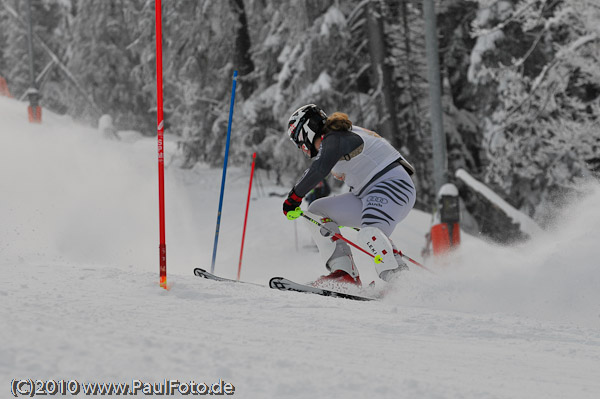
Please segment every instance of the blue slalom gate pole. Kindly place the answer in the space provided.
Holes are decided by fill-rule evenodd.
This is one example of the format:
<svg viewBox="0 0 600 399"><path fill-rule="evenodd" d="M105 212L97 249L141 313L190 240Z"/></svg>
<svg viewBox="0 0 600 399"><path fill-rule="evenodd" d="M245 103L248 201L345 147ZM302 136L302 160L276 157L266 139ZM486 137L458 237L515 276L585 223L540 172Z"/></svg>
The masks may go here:
<svg viewBox="0 0 600 399"><path fill-rule="evenodd" d="M216 228L211 267L211 273L214 273L218 242L223 201L227 167L231 132L232 119L234 106L237 77L238 73L236 69L233 74L233 83L231 97L226 143L223 169L221 187L218 211L217 217Z"/></svg>

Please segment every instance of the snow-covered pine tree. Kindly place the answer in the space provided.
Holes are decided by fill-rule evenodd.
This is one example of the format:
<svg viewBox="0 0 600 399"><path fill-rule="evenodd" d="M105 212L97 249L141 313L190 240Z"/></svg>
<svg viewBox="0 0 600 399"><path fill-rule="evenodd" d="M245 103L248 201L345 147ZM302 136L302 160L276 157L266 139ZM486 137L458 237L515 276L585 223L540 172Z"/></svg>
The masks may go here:
<svg viewBox="0 0 600 399"><path fill-rule="evenodd" d="M418 198L416 206L421 209L431 210L432 199L435 194L433 190L432 167L432 140L429 115L428 111L430 102L428 89L424 23L422 12L422 3L409 0L403 0L399 2L388 2L385 23L385 31L390 44L390 54L387 61L394 67L394 82L398 95L396 111L398 124L396 128L402 144L401 151L417 169L416 179Z"/></svg>
<svg viewBox="0 0 600 399"><path fill-rule="evenodd" d="M28 38L27 31L28 24L27 11L27 2L17 1L6 1L0 5L0 21L2 25L2 32L0 36L2 47L0 54L1 73L10 83L11 90L14 96L21 97L31 85L28 48L27 42ZM61 53L61 44L65 34L65 18L63 18L65 6L56 2L52 2L40 0L31 0L31 15L34 34L43 39L45 44L54 52ZM50 90L45 90L45 86L61 80L59 75L51 72L45 75L40 92L42 96L41 101L42 106L56 109L60 101ZM34 71L36 79L44 71L51 59L35 38L33 42L34 58Z"/></svg>
<svg viewBox="0 0 600 399"><path fill-rule="evenodd" d="M217 165L223 160L233 70L237 67L232 63L235 52L235 28L239 21L238 11L231 8L236 5L230 2L199 2L191 0L163 3L163 13L165 76L165 101L171 132L181 136L184 156L183 167L192 167L198 160Z"/></svg>
<svg viewBox="0 0 600 399"><path fill-rule="evenodd" d="M76 0L73 5L72 28L72 37L68 45L69 58L67 66L82 82L83 88L94 100L102 112L114 115L115 123L120 129L134 129L154 133L154 123L147 113L152 103L151 99L143 95L144 84L149 85L151 81L140 83L133 78L132 71L140 62L139 56L133 48L136 43L135 27L140 23L139 17L144 7L145 0ZM95 122L100 115L74 94L71 106L75 107L74 113L80 117L88 117Z"/></svg>
<svg viewBox="0 0 600 399"><path fill-rule="evenodd" d="M597 122L600 112L600 74L597 67L597 56L600 52L600 9L594 0L546 1L523 0L518 2L479 0L479 12L473 28L478 41L473 51L470 78L480 84L494 88L496 98L487 105L492 112L486 121L485 136L486 150L490 161L486 174L487 180L501 189L509 201L543 223L554 213L553 206L560 205L567 193L576 188L577 183L591 173L587 162L600 156L600 130Z"/></svg>
<svg viewBox="0 0 600 399"><path fill-rule="evenodd" d="M353 114L347 105L352 101L344 93L348 86L348 34L344 14L332 1L309 1L305 2L285 1L275 4L253 1L247 5L251 36L253 44L252 56L255 67L256 91L239 105L236 112L244 129L234 133L235 143L231 150L249 153L258 149L259 166L275 172L279 181L283 178L282 172L287 172L287 178L292 178L308 164L285 135L287 118L298 106L314 102L330 112L341 110Z"/></svg>
<svg viewBox="0 0 600 399"><path fill-rule="evenodd" d="M8 29L0 29L0 76L4 78L7 76L7 70L8 72L7 64L7 60L5 54L6 49L7 45L7 41ZM10 25L10 17L4 7L0 5L0 25L4 27Z"/></svg>

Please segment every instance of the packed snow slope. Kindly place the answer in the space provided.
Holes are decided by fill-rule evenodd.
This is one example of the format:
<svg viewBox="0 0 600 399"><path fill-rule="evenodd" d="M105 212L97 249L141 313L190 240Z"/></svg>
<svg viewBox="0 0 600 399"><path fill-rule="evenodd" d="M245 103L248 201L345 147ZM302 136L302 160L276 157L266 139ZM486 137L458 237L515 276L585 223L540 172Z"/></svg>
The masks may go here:
<svg viewBox="0 0 600 399"><path fill-rule="evenodd" d="M411 268L382 301L364 303L274 290L258 286L206 281L192 275L193 267L210 268L222 171L199 165L190 171L175 168L176 143L167 142L166 179L167 262L170 291L158 288L158 211L156 142L131 132L121 132L122 142L108 140L96 131L45 111L41 126L26 122L26 104L0 97L0 173L2 184L0 215L0 342L0 396L9 397L12 379L74 379L80 382L161 382L166 379L212 383L221 379L234 385L237 398L600 398L600 233L600 189L591 186L565 210L557 228L520 245L502 248L463 234L463 246L451 257L442 261L424 260L436 273ZM288 222L281 213L281 197L269 196L269 192L286 193L290 187L275 187L261 171L255 176L242 269L242 280L263 284L277 274L305 283L325 272L318 254L314 251L303 221ZM234 279L237 272L250 164L229 169L215 273ZM419 260L431 216L414 211L392 236L404 253ZM365 283L376 279L370 259L360 254L354 255Z"/></svg>

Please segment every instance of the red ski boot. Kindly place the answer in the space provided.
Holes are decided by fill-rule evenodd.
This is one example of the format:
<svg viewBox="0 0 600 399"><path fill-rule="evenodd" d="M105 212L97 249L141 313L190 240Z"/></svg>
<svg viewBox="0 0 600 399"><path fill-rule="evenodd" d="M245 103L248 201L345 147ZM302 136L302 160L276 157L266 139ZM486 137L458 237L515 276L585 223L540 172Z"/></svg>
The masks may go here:
<svg viewBox="0 0 600 399"><path fill-rule="evenodd" d="M352 286L363 287L359 276L355 278L346 272L342 270L336 270L328 275L322 276L310 285L317 287L334 289L348 285L354 285Z"/></svg>

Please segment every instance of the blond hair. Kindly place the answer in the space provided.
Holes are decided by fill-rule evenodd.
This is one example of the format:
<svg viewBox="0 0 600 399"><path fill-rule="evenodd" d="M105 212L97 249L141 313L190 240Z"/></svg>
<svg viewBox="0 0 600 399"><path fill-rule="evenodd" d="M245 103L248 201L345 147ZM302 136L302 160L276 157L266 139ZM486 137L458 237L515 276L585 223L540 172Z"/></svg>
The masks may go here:
<svg viewBox="0 0 600 399"><path fill-rule="evenodd" d="M346 131L352 129L352 123L349 119L347 114L340 112L335 112L327 118L325 123L323 132L327 133L331 131Z"/></svg>

